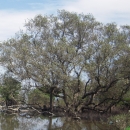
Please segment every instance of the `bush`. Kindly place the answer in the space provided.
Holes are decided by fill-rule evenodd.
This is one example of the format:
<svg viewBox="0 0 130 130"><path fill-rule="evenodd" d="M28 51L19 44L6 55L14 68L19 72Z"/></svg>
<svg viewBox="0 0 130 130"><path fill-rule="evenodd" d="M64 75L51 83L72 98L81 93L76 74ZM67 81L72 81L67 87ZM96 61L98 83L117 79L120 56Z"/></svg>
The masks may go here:
<svg viewBox="0 0 130 130"><path fill-rule="evenodd" d="M39 104L41 106L45 105L48 106L49 104L49 102L50 98L49 100L49 95L44 93L37 89L34 89L33 91L32 89L28 96L28 103L31 104Z"/></svg>

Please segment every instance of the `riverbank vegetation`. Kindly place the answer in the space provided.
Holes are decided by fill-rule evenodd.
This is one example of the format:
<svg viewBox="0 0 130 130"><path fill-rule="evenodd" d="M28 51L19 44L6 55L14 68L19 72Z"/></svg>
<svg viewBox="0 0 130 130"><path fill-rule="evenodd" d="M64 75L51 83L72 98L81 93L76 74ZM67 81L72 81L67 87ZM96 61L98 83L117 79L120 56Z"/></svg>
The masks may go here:
<svg viewBox="0 0 130 130"><path fill-rule="evenodd" d="M0 90L2 97L7 101L4 97L4 91L11 92L9 95L13 93L10 91L14 89L19 90L20 100L16 102L18 103L38 105L42 110L48 110L52 113L54 108L58 108L71 115L75 116L88 111L95 111L99 113L118 112L126 110L126 113L129 109L130 103L130 54L130 26L126 25L120 26L120 27L113 23L104 24L99 22L90 14L86 15L62 10L57 12L56 16L52 15L48 16L37 15L35 18L28 20L25 24L26 31L21 31L16 34L15 37L8 40L0 44L1 56L0 61L1 65L5 67L9 75L11 75L14 83L4 84L8 89L2 90L4 83L2 82ZM20 88L15 86L20 83L23 84Z"/></svg>

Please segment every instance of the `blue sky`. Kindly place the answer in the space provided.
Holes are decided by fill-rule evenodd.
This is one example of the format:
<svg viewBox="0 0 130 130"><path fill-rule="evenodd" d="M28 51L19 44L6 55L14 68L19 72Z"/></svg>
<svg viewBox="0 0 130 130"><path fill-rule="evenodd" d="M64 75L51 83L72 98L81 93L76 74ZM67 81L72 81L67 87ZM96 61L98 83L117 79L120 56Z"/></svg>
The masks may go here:
<svg viewBox="0 0 130 130"><path fill-rule="evenodd" d="M87 14L89 13L93 15L98 21L105 23L115 22L119 25L126 25L126 24L130 25L130 0L1 0L0 3L0 19L1 17L0 24L0 41L6 40L14 36L16 32L17 32L21 29L25 29L23 27L26 20L33 18L35 15L40 14L44 15L45 14L56 14L57 10L66 9L64 10Z"/></svg>
<svg viewBox="0 0 130 130"><path fill-rule="evenodd" d="M9 9L20 10L38 10L44 8L42 7L47 8L54 6L55 6L56 9L58 6L62 6L62 4L66 3L67 0L6 0L2 1L2 0L0 2L0 9L9 10Z"/></svg>

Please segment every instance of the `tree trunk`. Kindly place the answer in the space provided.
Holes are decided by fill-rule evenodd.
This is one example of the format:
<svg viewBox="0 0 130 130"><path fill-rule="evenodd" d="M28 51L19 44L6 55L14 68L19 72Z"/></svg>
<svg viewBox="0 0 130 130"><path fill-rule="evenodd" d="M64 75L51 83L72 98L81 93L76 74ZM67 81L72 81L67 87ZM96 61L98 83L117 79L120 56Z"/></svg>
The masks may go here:
<svg viewBox="0 0 130 130"><path fill-rule="evenodd" d="M6 104L6 108L8 108L8 100L5 101Z"/></svg>
<svg viewBox="0 0 130 130"><path fill-rule="evenodd" d="M53 102L52 101L53 95L52 91L53 93L53 89L51 87L50 90L50 110L52 113L53 109Z"/></svg>

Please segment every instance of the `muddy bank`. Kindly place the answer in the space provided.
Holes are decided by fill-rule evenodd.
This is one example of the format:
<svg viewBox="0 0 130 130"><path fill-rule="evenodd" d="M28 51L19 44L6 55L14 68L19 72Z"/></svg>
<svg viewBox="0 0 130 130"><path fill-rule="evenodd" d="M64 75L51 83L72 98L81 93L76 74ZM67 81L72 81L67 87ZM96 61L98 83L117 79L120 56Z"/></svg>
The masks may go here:
<svg viewBox="0 0 130 130"><path fill-rule="evenodd" d="M40 114L44 116L61 117L70 117L76 120L84 119L89 120L94 120L98 121L100 120L107 121L108 118L113 115L117 115L123 113L128 113L128 110L126 109L122 110L118 109L112 110L114 111L104 113L91 110L86 110L82 112L68 111L64 108L60 107L53 107L53 111L50 111L50 108L45 106L42 108L37 107L39 106L29 105L14 105L6 107L4 106L0 106L0 111L4 113L10 114L14 114L18 113L21 116L30 117L35 116Z"/></svg>

